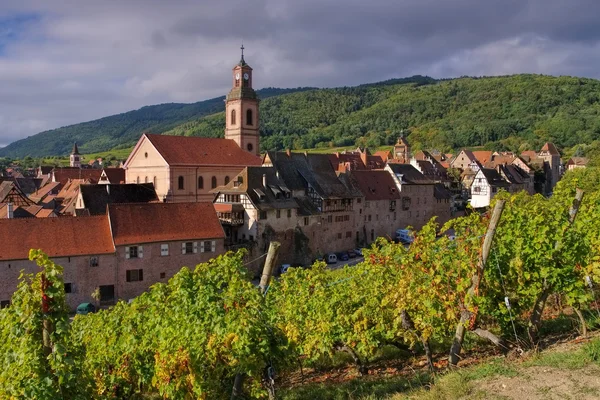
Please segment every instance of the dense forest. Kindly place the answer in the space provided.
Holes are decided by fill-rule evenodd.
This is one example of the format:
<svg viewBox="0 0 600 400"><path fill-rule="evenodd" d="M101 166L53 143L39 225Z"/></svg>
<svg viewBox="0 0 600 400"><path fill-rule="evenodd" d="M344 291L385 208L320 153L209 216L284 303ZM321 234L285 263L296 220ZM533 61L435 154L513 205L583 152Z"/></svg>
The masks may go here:
<svg viewBox="0 0 600 400"><path fill-rule="evenodd" d="M515 75L511 76L439 80L419 76L351 87L328 89L305 88L292 90L274 89L260 91L262 150L298 149L353 145L375 147L393 143L400 134L408 135L415 148L433 148L444 150L478 146L500 150L538 149L545 141L553 141L560 149L571 148L600 139L600 81L592 79L535 75ZM136 111L42 133L18 142L0 150L0 154L14 157L67 154L76 139L81 144L80 149L86 152L107 150L119 146L131 146L143 131L190 136L222 137L224 129L223 97L189 105L169 104L146 107Z"/></svg>

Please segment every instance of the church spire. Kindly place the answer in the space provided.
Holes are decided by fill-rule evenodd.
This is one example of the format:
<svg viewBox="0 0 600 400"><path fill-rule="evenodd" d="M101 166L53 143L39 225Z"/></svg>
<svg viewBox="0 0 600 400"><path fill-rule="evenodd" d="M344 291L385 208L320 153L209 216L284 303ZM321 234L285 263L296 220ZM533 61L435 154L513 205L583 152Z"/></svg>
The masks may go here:
<svg viewBox="0 0 600 400"><path fill-rule="evenodd" d="M80 154L78 150L77 142L74 142L74 143L73 147L72 152L71 154L75 155L79 155Z"/></svg>
<svg viewBox="0 0 600 400"><path fill-rule="evenodd" d="M244 59L244 52L245 46L244 48L243 42L240 48L241 50L241 57L240 61L238 65L243 66L247 65Z"/></svg>

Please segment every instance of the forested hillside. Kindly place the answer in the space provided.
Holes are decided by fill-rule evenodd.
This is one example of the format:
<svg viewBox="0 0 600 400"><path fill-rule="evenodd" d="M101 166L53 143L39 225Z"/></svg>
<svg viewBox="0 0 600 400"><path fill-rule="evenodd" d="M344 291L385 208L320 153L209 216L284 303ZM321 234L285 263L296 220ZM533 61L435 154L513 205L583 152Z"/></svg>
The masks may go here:
<svg viewBox="0 0 600 400"><path fill-rule="evenodd" d="M546 141L553 141L560 149L600 139L600 81L594 79L532 75L516 75L503 77L463 78L437 81L431 78L418 76L353 87L329 89L295 89L293 93L286 89L259 90L261 119L262 150L272 150L355 145L374 147L393 143L401 132L408 136L415 148L425 147L443 150L480 146L501 150L537 149ZM223 97L193 104L169 104L146 107L136 111L42 133L18 142L0 150L0 155L15 157L66 154L75 140L81 144L80 149L85 152L101 151L120 146L131 146L143 131L176 135L222 137L224 129Z"/></svg>
<svg viewBox="0 0 600 400"><path fill-rule="evenodd" d="M495 149L520 150L527 148L538 148L546 141L552 141L561 148L600 139L600 81L582 78L529 75L516 75L501 77L477 78L462 78L435 82L426 78L410 80L406 83L394 81L377 85L365 85L351 88L321 89L270 98L261 103L261 121L262 145L264 150L289 148L296 149L333 146L357 145L373 147L393 143L401 132L408 134L413 145L444 150L476 146L484 146ZM168 134L219 136L224 128L224 114L220 113L202 118L171 130Z"/></svg>
<svg viewBox="0 0 600 400"><path fill-rule="evenodd" d="M0 150L0 157L4 156L22 158L26 156L36 157L69 154L75 141L79 143L79 150L83 153L99 152L113 149L131 147L139 138L142 132L149 131L156 133L161 133L188 121L197 119L203 116L221 112L224 108L224 96L191 104L171 103L143 107L140 109L91 121L46 131L13 143ZM307 88L288 89L266 88L258 91L260 97L264 99L282 94L311 89Z"/></svg>

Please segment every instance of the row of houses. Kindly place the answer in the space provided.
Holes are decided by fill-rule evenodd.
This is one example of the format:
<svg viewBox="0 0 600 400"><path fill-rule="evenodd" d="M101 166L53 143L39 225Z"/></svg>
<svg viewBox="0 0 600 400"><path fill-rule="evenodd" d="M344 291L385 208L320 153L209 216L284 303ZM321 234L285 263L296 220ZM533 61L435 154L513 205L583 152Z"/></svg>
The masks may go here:
<svg viewBox="0 0 600 400"><path fill-rule="evenodd" d="M6 306L16 288L21 271L34 274L40 269L28 259L29 249L40 249L47 253L55 262L64 267L64 278L67 303L73 309L82 302L96 302L92 295L98 289L100 305L111 305L118 299L129 299L139 295L154 283L165 282L183 266L193 267L225 252L224 233L211 202L186 203L110 204L104 214L91 216L48 218L0 218L0 241L4 244L0 256L0 268L2 275L0 282L0 305Z"/></svg>

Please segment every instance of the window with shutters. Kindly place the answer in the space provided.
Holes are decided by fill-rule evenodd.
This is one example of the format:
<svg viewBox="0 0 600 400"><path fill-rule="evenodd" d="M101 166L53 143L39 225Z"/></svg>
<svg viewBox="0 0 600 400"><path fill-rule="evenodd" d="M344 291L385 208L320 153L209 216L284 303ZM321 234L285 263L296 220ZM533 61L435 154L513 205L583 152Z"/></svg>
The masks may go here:
<svg viewBox="0 0 600 400"><path fill-rule="evenodd" d="M192 254L194 246L193 247L193 242L186 242L183 244L182 253L183 254Z"/></svg>
<svg viewBox="0 0 600 400"><path fill-rule="evenodd" d="M267 211L260 211L259 214L259 219L262 220L267 219Z"/></svg>
<svg viewBox="0 0 600 400"><path fill-rule="evenodd" d="M309 217L304 217L304 225L307 226L309 225Z"/></svg>
<svg viewBox="0 0 600 400"><path fill-rule="evenodd" d="M126 281L128 282L132 282L143 281L143 269L133 269L131 270L126 270Z"/></svg>
<svg viewBox="0 0 600 400"><path fill-rule="evenodd" d="M169 254L169 245L167 244L161 244L161 256L168 256Z"/></svg>
<svg viewBox="0 0 600 400"><path fill-rule="evenodd" d="M127 258L138 258L139 254L138 250L138 246L130 246L128 250L128 253L129 257Z"/></svg>
<svg viewBox="0 0 600 400"><path fill-rule="evenodd" d="M287 211L287 217L290 218L292 217L292 211L293 210L289 209Z"/></svg>
<svg viewBox="0 0 600 400"><path fill-rule="evenodd" d="M99 265L99 261L98 257L90 257L89 261L90 267L97 267Z"/></svg>
<svg viewBox="0 0 600 400"><path fill-rule="evenodd" d="M204 241L203 244L204 252L211 252L212 250L212 242L210 241Z"/></svg>
<svg viewBox="0 0 600 400"><path fill-rule="evenodd" d="M277 209L279 210L276 210L276 218L280 218L281 216L281 210Z"/></svg>

